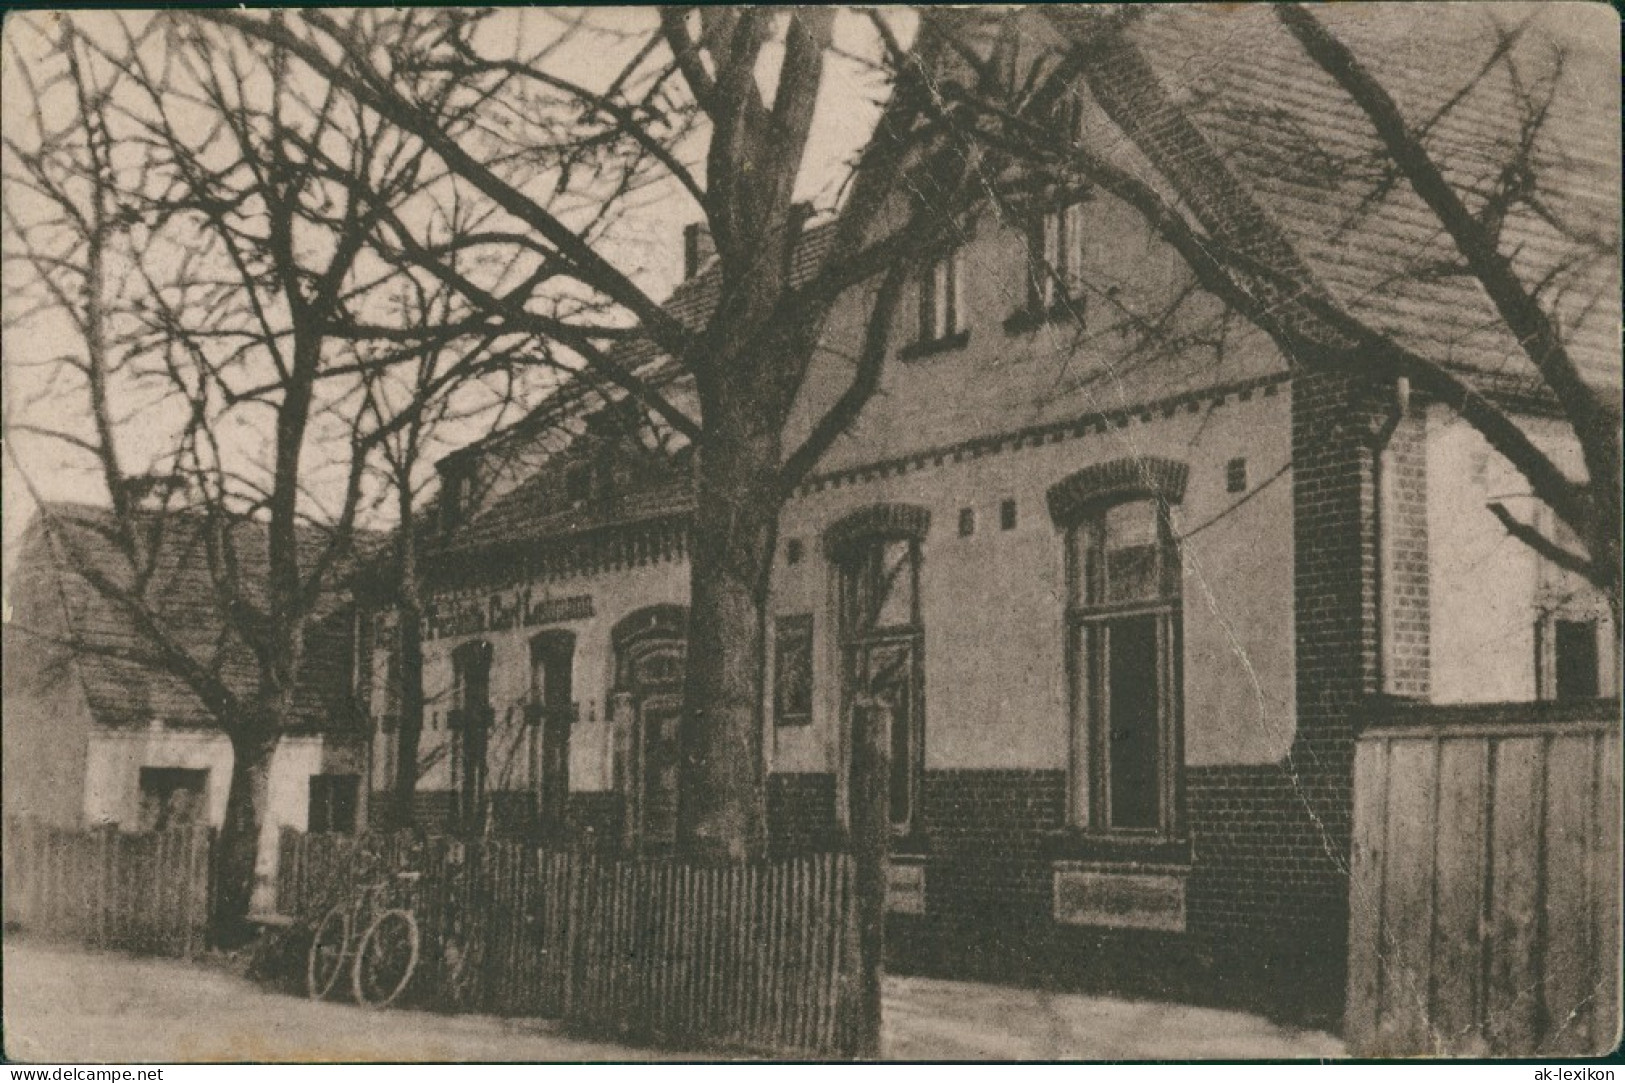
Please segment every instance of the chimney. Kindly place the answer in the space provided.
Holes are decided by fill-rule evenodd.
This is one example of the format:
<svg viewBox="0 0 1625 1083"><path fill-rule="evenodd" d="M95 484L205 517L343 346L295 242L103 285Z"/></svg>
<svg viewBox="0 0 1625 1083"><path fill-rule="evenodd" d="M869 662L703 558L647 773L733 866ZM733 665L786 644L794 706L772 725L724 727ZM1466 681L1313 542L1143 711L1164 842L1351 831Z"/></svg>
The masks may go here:
<svg viewBox="0 0 1625 1083"><path fill-rule="evenodd" d="M176 493L184 494L186 479L176 474L147 473L123 478L121 486L125 496L138 511L158 511L169 505Z"/></svg>
<svg viewBox="0 0 1625 1083"><path fill-rule="evenodd" d="M715 245L706 222L701 221L686 225L683 232L684 252L684 280L692 279L700 269L715 253Z"/></svg>

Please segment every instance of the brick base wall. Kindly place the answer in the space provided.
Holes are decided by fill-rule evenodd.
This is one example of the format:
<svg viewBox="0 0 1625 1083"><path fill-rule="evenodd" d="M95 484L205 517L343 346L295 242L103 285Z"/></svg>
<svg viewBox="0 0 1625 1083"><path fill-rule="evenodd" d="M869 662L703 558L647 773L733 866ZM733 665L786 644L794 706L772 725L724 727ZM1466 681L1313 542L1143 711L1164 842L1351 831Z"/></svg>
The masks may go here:
<svg viewBox="0 0 1625 1083"><path fill-rule="evenodd" d="M902 839L899 851L919 848L929 855L926 882L927 913L948 915L973 923L984 920L1023 924L1049 918L1051 889L1050 860L1055 834L1065 826L1066 773L1053 770L946 770L924 772L918 846Z"/></svg>
<svg viewBox="0 0 1625 1083"><path fill-rule="evenodd" d="M1066 831L1066 775L1059 770L962 770L925 772L919 830L897 844L896 853L922 857L926 867L926 914L893 914L888 922L889 964L900 970L1165 997L1254 1008L1293 1022L1333 1025L1341 1008L1345 885L1327 856L1338 846L1303 793L1304 776L1283 765L1186 769L1188 843L1113 847ZM1052 919L1053 862L1080 858L1130 866L1133 861L1189 866L1186 933L1180 934L1061 925Z"/></svg>
<svg viewBox="0 0 1625 1083"><path fill-rule="evenodd" d="M573 848L596 852L607 852L619 849L623 844L625 808L622 795L614 791L573 792L568 795L565 813L567 828L567 842Z"/></svg>
<svg viewBox="0 0 1625 1083"><path fill-rule="evenodd" d="M767 820L770 856L775 858L807 853L828 851L842 848L843 842L836 817L836 782L833 773L776 773L768 775L766 791Z"/></svg>

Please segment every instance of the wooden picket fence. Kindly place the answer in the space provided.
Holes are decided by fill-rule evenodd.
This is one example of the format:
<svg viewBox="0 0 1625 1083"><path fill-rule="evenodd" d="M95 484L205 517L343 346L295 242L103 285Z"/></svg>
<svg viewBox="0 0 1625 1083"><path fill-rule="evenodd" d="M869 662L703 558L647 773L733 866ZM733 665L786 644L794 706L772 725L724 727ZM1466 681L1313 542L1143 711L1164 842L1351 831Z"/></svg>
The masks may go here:
<svg viewBox="0 0 1625 1083"><path fill-rule="evenodd" d="M825 853L759 865L695 866L667 860L632 860L541 850L513 841L307 835L284 831L279 866L279 910L308 919L366 883L388 881L398 869L421 873L405 890L424 934L423 975L413 980L421 995L449 1003L439 946L455 931L477 954L473 985L458 991L457 1007L500 1014L564 1018L576 1029L637 1041L707 1045L799 1059L850 1055L856 969L851 858Z"/></svg>
<svg viewBox="0 0 1625 1083"><path fill-rule="evenodd" d="M122 833L112 828L88 830L69 829L24 819L7 819L3 831L4 919L7 926L45 937L75 940L92 946L187 957L203 949L208 916L213 830L204 827L176 829L157 833Z"/></svg>
<svg viewBox="0 0 1625 1083"><path fill-rule="evenodd" d="M1361 736L1356 749L1354 843L1351 879L1349 987L1344 1037L1357 1056L1596 1056L1612 1048L1617 1036L1620 979L1620 726L1617 702L1573 711L1567 705L1397 708ZM1560 706L1571 717L1552 717Z"/></svg>

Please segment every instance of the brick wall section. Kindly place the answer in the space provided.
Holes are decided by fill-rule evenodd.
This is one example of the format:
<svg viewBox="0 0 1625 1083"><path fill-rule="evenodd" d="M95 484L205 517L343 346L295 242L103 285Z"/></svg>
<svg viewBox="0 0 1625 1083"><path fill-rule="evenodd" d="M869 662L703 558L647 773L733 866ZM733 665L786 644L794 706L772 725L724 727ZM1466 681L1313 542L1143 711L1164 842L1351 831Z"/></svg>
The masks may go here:
<svg viewBox="0 0 1625 1083"><path fill-rule="evenodd" d="M1385 495L1382 508L1385 555L1382 575L1384 660L1384 692L1426 700L1430 692L1430 628L1427 445L1426 413L1421 407L1413 407L1394 432L1382 465Z"/></svg>
<svg viewBox="0 0 1625 1083"><path fill-rule="evenodd" d="M1066 773L1056 770L927 770L922 779L921 835L930 856L926 878L927 912L1014 924L1048 919L1051 907L1051 861L1057 833L1064 828ZM897 849L906 852L911 846L904 840Z"/></svg>
<svg viewBox="0 0 1625 1083"><path fill-rule="evenodd" d="M1213 796L1248 803L1246 818L1255 823L1230 836L1238 883L1258 893L1240 903L1248 912L1242 926L1214 929L1227 943L1293 944L1341 974L1345 954L1355 718L1365 698L1378 691L1376 490L1371 438L1390 402L1381 388L1349 376L1309 373L1293 382L1294 550L1297 736L1279 777L1265 784L1240 772ZM1290 813L1277 805L1284 782L1291 801ZM1277 893L1266 886L1279 877L1293 889Z"/></svg>
<svg viewBox="0 0 1625 1083"><path fill-rule="evenodd" d="M833 773L775 773L768 775L766 797L770 857L777 857L842 849L836 814L836 782Z"/></svg>
<svg viewBox="0 0 1625 1083"><path fill-rule="evenodd" d="M624 802L620 793L612 791L596 792L573 792L568 795L565 813L568 845L573 849L599 853L621 849L624 833Z"/></svg>
<svg viewBox="0 0 1625 1083"><path fill-rule="evenodd" d="M1310 802L1306 776L1279 765L1191 768L1186 775L1188 814L1196 856L1187 886L1188 932L1205 951L1222 956L1228 948L1245 955L1301 955L1338 933L1346 890L1340 869L1321 844L1341 848L1321 812Z"/></svg>

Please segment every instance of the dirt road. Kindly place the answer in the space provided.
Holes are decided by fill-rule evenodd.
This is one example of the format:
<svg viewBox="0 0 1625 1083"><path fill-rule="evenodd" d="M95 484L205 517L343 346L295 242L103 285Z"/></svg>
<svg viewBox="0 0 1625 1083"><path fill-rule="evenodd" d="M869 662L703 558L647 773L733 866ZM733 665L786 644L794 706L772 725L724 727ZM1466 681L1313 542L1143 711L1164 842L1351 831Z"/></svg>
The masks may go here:
<svg viewBox="0 0 1625 1083"><path fill-rule="evenodd" d="M555 1022L389 1010L378 1012L273 993L219 969L174 960L139 958L8 938L4 946L4 1032L7 1058L36 1063L238 1061L628 1061L715 1059L710 1056L586 1041L566 1035ZM1274 1058L1329 1058L1343 1055L1342 1045L1329 1034L1284 1028L1256 1016L1159 1002L1051 993L966 982L890 976L886 985L886 1055L897 1060L1041 1059L1090 1060Z"/></svg>

